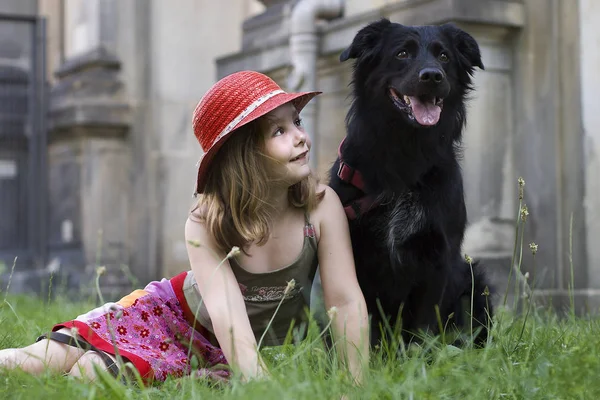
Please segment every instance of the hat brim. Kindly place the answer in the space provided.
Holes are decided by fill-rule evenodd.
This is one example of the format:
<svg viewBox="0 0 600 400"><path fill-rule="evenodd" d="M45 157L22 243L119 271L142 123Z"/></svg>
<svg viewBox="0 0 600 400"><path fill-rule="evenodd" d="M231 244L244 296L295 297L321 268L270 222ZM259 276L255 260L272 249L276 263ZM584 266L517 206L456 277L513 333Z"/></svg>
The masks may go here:
<svg viewBox="0 0 600 400"><path fill-rule="evenodd" d="M208 151L203 154L199 162L196 186L194 195L203 193L206 183L209 168L213 161L216 154L226 141L237 129L261 117L282 105L292 101L299 113L315 96L323 93L319 91L311 92L287 93L281 93L274 96L263 103L245 117L226 134L221 137L212 145Z"/></svg>

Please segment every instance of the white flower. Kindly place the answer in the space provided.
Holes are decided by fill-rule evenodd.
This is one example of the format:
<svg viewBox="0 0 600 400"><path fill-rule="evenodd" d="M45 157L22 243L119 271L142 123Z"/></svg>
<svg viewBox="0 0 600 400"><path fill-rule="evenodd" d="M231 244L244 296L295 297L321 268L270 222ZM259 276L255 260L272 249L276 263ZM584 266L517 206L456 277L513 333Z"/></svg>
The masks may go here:
<svg viewBox="0 0 600 400"><path fill-rule="evenodd" d="M227 255L226 258L229 259L236 256L240 254L240 248L237 246L233 246L230 251Z"/></svg>
<svg viewBox="0 0 600 400"><path fill-rule="evenodd" d="M332 320L333 320L336 315L337 315L338 311L337 307L333 306L327 312L327 314L331 321Z"/></svg>

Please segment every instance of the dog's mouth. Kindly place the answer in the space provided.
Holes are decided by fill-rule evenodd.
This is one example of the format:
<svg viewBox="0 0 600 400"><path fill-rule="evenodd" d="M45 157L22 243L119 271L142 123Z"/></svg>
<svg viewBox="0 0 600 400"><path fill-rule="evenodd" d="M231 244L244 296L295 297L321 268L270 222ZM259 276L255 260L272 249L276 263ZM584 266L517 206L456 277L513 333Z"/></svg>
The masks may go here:
<svg viewBox="0 0 600 400"><path fill-rule="evenodd" d="M431 126L436 125L439 121L443 105L443 99L438 97L410 96L400 94L396 89L390 87L388 91L390 97L395 106L402 111L406 113L411 120L416 120L420 125L427 126Z"/></svg>

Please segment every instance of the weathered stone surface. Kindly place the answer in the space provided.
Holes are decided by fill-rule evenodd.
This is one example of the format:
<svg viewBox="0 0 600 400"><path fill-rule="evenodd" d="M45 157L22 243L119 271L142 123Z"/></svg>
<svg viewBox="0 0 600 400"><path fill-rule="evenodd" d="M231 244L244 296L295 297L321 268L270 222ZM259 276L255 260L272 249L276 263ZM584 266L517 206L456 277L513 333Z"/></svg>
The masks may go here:
<svg viewBox="0 0 600 400"><path fill-rule="evenodd" d="M137 241L138 234L147 241L132 250L150 262L135 261L140 275L145 275L152 279L159 279L190 268L185 249L184 226L190 207L194 200L192 196L198 160L203 152L193 134L191 125L193 110L206 90L215 82L217 70L213 60L218 56L239 50L242 30L242 21L248 17L249 3L238 0L221 0L218 6L208 6L204 0L180 0L176 8L169 2L157 1L151 2L148 13L150 34L144 53L130 45L118 52L125 62L134 65L128 76L132 80L131 90L135 91L135 105L145 112L143 124L138 129L137 122L131 138L135 143L131 150L135 152L136 196L139 200L132 209L136 224L143 224L132 236ZM119 2L119 10L131 7L127 2ZM143 38L137 38L142 42L137 46L143 46Z"/></svg>
<svg viewBox="0 0 600 400"><path fill-rule="evenodd" d="M580 91L577 42L578 35L577 2L556 4L549 8L546 2L538 0L527 0L525 4L528 18L525 27L515 39L515 50L514 85L516 92L513 102L515 122L514 162L516 175L525 177L525 201L530 212L524 239L524 270L533 273L533 258L527 247L530 242L536 242L539 247L536 257L536 287L541 289L540 296L566 293L570 283L571 265L574 266L574 283L576 288L589 288L584 210L582 206L584 189L583 171L583 139L581 125ZM571 213L574 217L571 233ZM560 32L560 36L551 34L549 32Z"/></svg>
<svg viewBox="0 0 600 400"><path fill-rule="evenodd" d="M315 134L317 172L325 176L344 133L344 117L349 105L350 63L339 63L338 56L362 26L383 16L405 24L435 24L453 20L476 37L480 44L486 70L475 74L477 89L469 106L469 120L465 134L465 185L470 224L463 249L472 256L481 258L504 290L512 253L518 200L516 179L520 175L526 179L525 198L530 214L526 225L522 269L533 277L533 261L527 245L534 240L539 246L536 261L536 282L541 298L565 302L573 264L576 304L596 304L600 287L600 247L594 244L600 233L599 155L598 88L598 9L595 0L550 3L545 0L348 0L346 17L330 23L318 22L319 48L317 88L325 93L316 99L318 128ZM58 82L52 93L49 173L58 184L50 192L53 211L50 236L52 255L59 255L63 264L86 268L93 278L92 248L96 248L97 230L110 210L109 222L124 218L119 225L123 232L103 232L119 240L103 249L107 260L124 259L141 283L188 268L182 231L197 160L201 152L191 133L190 115L200 96L216 79L243 68L267 72L285 88L290 66L289 30L290 2L277 1L264 12L239 24L247 7L237 0L222 0L219 10L203 6L200 0L183 0L176 10L167 2L93 0L85 3L81 21L75 21L67 46L68 61L57 71ZM120 285L119 278L106 277L102 280ZM218 32L219 42L205 40ZM15 54L16 49L8 47L7 54ZM573 234L569 233L573 213Z"/></svg>
<svg viewBox="0 0 600 400"><path fill-rule="evenodd" d="M289 20L291 9L291 1L284 0L273 2L264 12L244 21L242 27L243 31L242 40L242 49L247 50L254 48L262 48L283 38L287 39L289 32Z"/></svg>
<svg viewBox="0 0 600 400"><path fill-rule="evenodd" d="M597 68L600 63L600 30L598 22L600 18L600 2L593 0L580 0L578 26L580 30L579 45L575 45L569 56L575 56L578 51L581 58L580 64L581 100L581 107L584 138L582 142L584 163L585 186L583 207L585 211L585 220L587 260L582 261L588 266L588 282L590 288L600 289L600 247L598 243L600 236L600 102L597 97L600 90L600 76Z"/></svg>
<svg viewBox="0 0 600 400"><path fill-rule="evenodd" d="M123 95L123 86L118 77L120 61L104 48L98 48L67 61L57 72L58 81L51 93L50 115L50 129L48 153L50 223L48 240L50 257L56 259L60 266L74 276L70 281L89 287L95 276L97 266L106 266L108 273L102 277L103 288L122 294L129 286L121 270L129 261L129 241L128 234L130 179L130 154L126 137L131 121L130 108Z"/></svg>
<svg viewBox="0 0 600 400"><path fill-rule="evenodd" d="M594 296L600 278L591 278L592 274L599 275L594 249L590 254L589 230L600 224L586 222L586 210L594 217L599 202L595 190L597 178L594 134L586 131L587 153L584 158L584 136L581 124L581 87L578 68L579 62L579 28L583 13L575 3L559 2L550 7L542 0L511 1L495 0L414 0L390 2L361 13L351 13L348 17L319 26L320 40L317 89L326 92L318 98L318 125L315 142L318 147L317 171L324 175L334 159L339 142L345 133L343 118L349 105L350 65L339 64L337 57L361 27L384 16L394 21L412 25L454 22L474 36L479 42L486 71L476 71L475 80L476 90L469 104L469 116L464 138L465 154L463 162L467 205L470 223L465 240L465 252L482 260L488 267L498 287L505 288L514 246L515 227L518 211L518 177L523 176L526 182L524 201L529 209L523 244L522 270L529 273L544 300L554 292L561 299L569 287L570 265L574 265L574 285L580 298ZM269 39L217 60L219 78L244 67L262 71L284 82L290 63L288 38L278 30ZM594 43L596 29L588 21L580 43ZM266 17L251 20L253 30L267 29L270 21ZM533 273L534 265L529 245L532 241L539 245ZM583 73L587 80L595 80L597 75L584 67ZM582 50L587 60L595 60L596 52ZM592 121L598 113L588 112L586 121ZM589 0L583 6L594 16ZM587 205L584 209L584 193L588 193ZM588 94L587 103L597 105L591 98ZM597 93L595 88L585 93Z"/></svg>
<svg viewBox="0 0 600 400"><path fill-rule="evenodd" d="M56 73L58 80L51 92L51 100L49 110L49 128L51 132L50 141L54 140L57 135L68 135L74 133L68 129L74 126L90 125L109 126L114 128L101 132L110 135L121 135L131 123L129 104L125 101L123 84L118 77L120 66L118 59L105 48L100 47L66 61ZM79 130L78 133L85 135L86 130Z"/></svg>
<svg viewBox="0 0 600 400"><path fill-rule="evenodd" d="M3 0L0 4L0 14L4 14L11 15L31 17L37 15L38 4L38 0Z"/></svg>

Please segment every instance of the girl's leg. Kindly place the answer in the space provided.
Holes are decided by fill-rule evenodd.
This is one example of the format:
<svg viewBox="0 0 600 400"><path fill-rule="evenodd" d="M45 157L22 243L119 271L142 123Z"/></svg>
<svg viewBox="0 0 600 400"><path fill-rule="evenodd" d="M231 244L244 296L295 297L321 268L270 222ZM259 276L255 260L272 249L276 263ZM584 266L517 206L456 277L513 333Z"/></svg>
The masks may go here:
<svg viewBox="0 0 600 400"><path fill-rule="evenodd" d="M95 366L100 370L107 370L106 362L102 358L97 352L93 351L87 351L78 359L69 371L69 375L79 378L86 378L92 381L97 377L95 370ZM115 363L116 361L115 357L107 353L106 356L110 357Z"/></svg>
<svg viewBox="0 0 600 400"><path fill-rule="evenodd" d="M29 373L34 374L40 374L47 368L53 371L60 372L65 372L70 371L75 363L85 352L85 350L54 341L52 340L44 339L40 341L23 348L9 349L0 350L0 367L12 369L15 368L20 368ZM58 332L71 336L70 329L61 329Z"/></svg>

